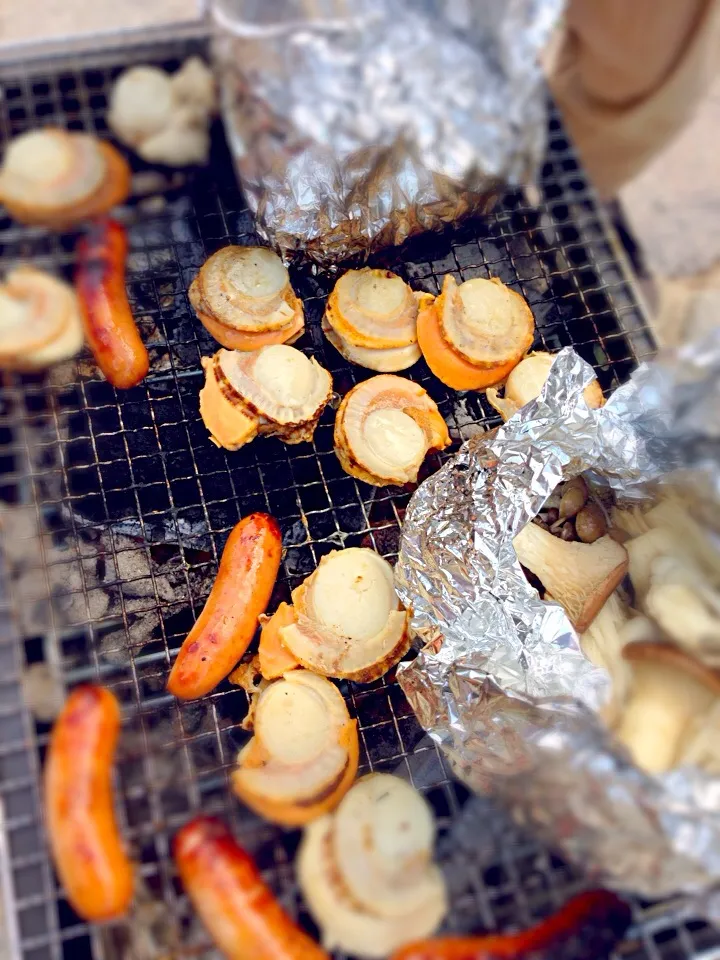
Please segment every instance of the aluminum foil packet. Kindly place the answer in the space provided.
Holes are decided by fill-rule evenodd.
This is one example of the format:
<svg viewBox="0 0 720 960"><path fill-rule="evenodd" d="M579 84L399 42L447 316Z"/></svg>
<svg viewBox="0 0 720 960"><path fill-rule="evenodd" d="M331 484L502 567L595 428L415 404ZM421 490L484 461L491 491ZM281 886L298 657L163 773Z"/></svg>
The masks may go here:
<svg viewBox="0 0 720 960"><path fill-rule="evenodd" d="M223 119L242 185L263 236L287 257L297 251L325 264L400 242L421 231L440 228L471 212L485 212L506 182L518 185L530 180L543 156L546 130L546 94L539 57L562 13L565 0L352 0L215 0L211 7L218 29L213 48L220 79Z"/></svg>
<svg viewBox="0 0 720 960"><path fill-rule="evenodd" d="M548 844L602 883L651 898L688 894L695 908L720 918L710 890L720 879L720 779L686 766L654 779L637 769L596 713L610 695L609 676L583 657L576 634L560 606L542 601L523 575L512 546L513 537L538 511L559 482L589 470L594 480L611 485L619 499L648 497L653 485L681 477L716 513L720 492L720 330L710 340L640 367L601 410L589 410L582 393L594 374L570 347L558 354L542 395L495 432L473 438L438 472L418 487L406 511L396 578L400 597L413 609L412 628L421 649L416 659L401 666L397 677L422 725L446 753L456 774L474 790L495 794Z"/></svg>

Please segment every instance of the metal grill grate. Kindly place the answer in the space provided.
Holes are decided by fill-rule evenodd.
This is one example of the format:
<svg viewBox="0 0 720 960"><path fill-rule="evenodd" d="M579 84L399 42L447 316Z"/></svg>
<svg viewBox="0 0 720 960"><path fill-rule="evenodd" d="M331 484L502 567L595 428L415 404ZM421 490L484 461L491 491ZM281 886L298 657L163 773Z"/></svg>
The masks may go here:
<svg viewBox="0 0 720 960"><path fill-rule="evenodd" d="M43 378L6 376L0 395L0 492L9 596L4 601L0 633L0 789L7 838L6 881L15 905L20 955L28 960L208 955L206 942L181 893L168 853L170 837L193 811L219 812L251 850L286 906L312 930L293 881L292 863L299 836L280 832L240 807L229 794L227 775L243 737L237 726L247 710L246 694L226 683L200 702L180 704L163 692L169 664L209 592L224 541L239 517L255 509L269 510L282 524L286 552L273 606L313 569L322 555L343 545L370 545L393 560L408 491L372 489L344 475L332 451L332 411L326 411L312 443L289 449L278 441L261 439L233 455L212 447L199 416L200 358L216 348L189 308L185 289L207 255L228 243L257 243L252 220L236 184L222 133L216 129L211 167L191 176L153 172L136 162L136 184L151 195L132 200L122 213L129 231L128 291L151 356L152 373L140 387L119 394L100 378L88 356ZM497 276L527 297L537 320L537 346L554 351L571 342L593 364L606 391L626 379L636 360L653 352L652 338L593 195L555 116L539 196L533 205L521 191L509 192L489 219L440 236L423 237L375 261L402 274L416 288L437 292L443 276ZM20 679L32 664L45 664L68 685L95 679L112 688L125 709L117 771L121 818L147 893L132 924L91 931L74 913L56 884L43 839L38 782L50 727L26 709ZM518 926L543 916L582 886L582 879L511 825L501 811L455 784L434 745L418 726L391 674L370 686L340 684L360 725L362 769L397 771L425 792L439 817L441 857L450 875L453 907L448 924L456 930ZM50 122L105 135L108 89L121 66L98 59L21 67L3 81L1 139ZM637 928L621 952L624 958L688 958L719 940L701 923L678 923L637 904ZM304 265L292 270L292 284L305 302L309 331L298 345L327 365L341 394L368 373L345 363L321 336L319 321L334 277ZM5 270L24 259L70 276L75 236L55 236L0 218L0 250ZM435 398L457 442L498 422L483 397L448 392L421 363L410 372ZM124 53L123 63L153 61L173 70L192 48L170 46Z"/></svg>

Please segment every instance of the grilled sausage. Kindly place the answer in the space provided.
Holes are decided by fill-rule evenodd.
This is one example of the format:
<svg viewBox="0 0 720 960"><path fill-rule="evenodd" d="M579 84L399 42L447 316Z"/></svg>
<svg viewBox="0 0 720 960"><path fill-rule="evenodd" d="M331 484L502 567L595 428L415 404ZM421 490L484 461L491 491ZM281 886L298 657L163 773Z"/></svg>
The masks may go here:
<svg viewBox="0 0 720 960"><path fill-rule="evenodd" d="M217 945L229 960L329 960L327 953L296 925L284 911L264 882L250 855L239 846L224 825L214 818L198 817L183 827L175 837L173 851L181 880L190 899Z"/></svg>
<svg viewBox="0 0 720 960"><path fill-rule="evenodd" d="M133 876L131 863L124 849L114 815L113 807L111 766L120 725L120 710L113 693L101 687L89 685L76 688L69 696L52 730L45 770L44 790L46 819L51 850L57 871L73 908L88 921L99 921L117 918L126 912L133 894Z"/></svg>
<svg viewBox="0 0 720 960"><path fill-rule="evenodd" d="M169 677L167 690L181 699L197 699L212 690L236 665L250 644L258 624L258 619L268 605L280 564L282 545L281 533L276 521L268 514L256 513L241 520L232 531L225 546L214 586L198 619L183 643Z"/></svg>
<svg viewBox="0 0 720 960"><path fill-rule="evenodd" d="M127 254L127 240L124 228L116 221L106 218L92 223L87 233L78 243L78 264L75 283L87 340L101 371L113 386L124 389L134 386L144 378L149 368L148 353L141 339L129 305L125 287L125 262Z"/></svg>
<svg viewBox="0 0 720 960"><path fill-rule="evenodd" d="M623 936L631 921L631 909L614 894L604 890L596 890L577 895L553 915L530 929L516 934L435 938L408 945L395 953L391 960L521 960L531 957L536 960L593 960L600 956L607 956L616 942Z"/></svg>

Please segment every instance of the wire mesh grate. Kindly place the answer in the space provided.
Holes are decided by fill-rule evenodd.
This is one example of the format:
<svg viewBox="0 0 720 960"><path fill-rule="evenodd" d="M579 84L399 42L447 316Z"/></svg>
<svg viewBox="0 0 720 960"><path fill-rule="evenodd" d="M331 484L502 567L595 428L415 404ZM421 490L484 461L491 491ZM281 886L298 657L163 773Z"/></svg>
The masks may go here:
<svg viewBox="0 0 720 960"><path fill-rule="evenodd" d="M246 693L226 682L199 702L179 703L164 692L169 665L210 591L224 541L239 517L257 509L271 511L283 529L285 556L272 604L283 600L329 550L367 544L393 560L409 491L396 488L375 490L343 474L332 449L332 410L325 413L312 443L290 449L275 439L261 439L232 455L211 445L199 416L200 359L216 346L193 316L185 290L206 257L227 243L257 243L253 220L237 187L220 127L213 131L212 165L194 174L157 172L134 160L136 195L121 212L129 235L128 293L151 357L151 374L139 387L119 393L100 378L88 354L47 376L6 376L0 394L0 499L7 583L0 634L0 788L8 847L6 878L14 900L21 956L27 960L212 955L179 887L168 852L171 835L195 811L221 813L252 853L286 906L313 930L294 883L292 864L299 837L263 823L231 798L227 776L245 736L237 725L247 711ZM521 190L508 192L491 216L440 236L424 236L374 259L375 264L397 271L416 288L438 292L443 277L497 276L526 297L536 317L538 347L554 351L570 343L594 366L605 391L624 381L639 358L652 354L654 342L595 200L555 115L538 199L532 204ZM581 877L510 824L502 812L453 781L436 747L420 728L391 674L371 685L340 684L361 732L361 769L398 772L426 793L439 819L441 859L449 875L453 907L448 926L456 930L521 926L546 914L583 886ZM38 783L51 725L26 706L27 676L47 669L67 686L93 679L110 686L123 706L123 731L117 766L121 820L142 879L134 923L90 931L69 906L49 864L44 841ZM2 80L1 139L52 122L105 135L108 88L125 63L151 61L173 70L184 56L203 45L171 45L123 53L122 64L108 58L26 66ZM339 394L370 374L345 362L322 338L319 321L335 276L300 263L290 271L294 288L304 300L309 330L298 344L331 370ZM635 935L620 951L624 958L688 957L718 940L704 925L678 922L638 906ZM0 215L0 254L5 269L27 259L70 278L76 237L19 226ZM446 391L421 362L409 372L435 399L457 443L499 422L484 398Z"/></svg>

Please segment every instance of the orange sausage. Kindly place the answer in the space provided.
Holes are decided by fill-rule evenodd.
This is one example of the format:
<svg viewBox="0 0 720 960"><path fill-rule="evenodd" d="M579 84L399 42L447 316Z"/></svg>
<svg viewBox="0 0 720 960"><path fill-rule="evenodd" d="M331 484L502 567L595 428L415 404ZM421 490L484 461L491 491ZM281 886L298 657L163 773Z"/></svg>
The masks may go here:
<svg viewBox="0 0 720 960"><path fill-rule="evenodd" d="M615 943L622 938L632 919L630 908L614 894L604 890L594 890L576 896L550 917L528 930L516 934L435 938L408 945L395 953L390 960L523 960L531 957L536 960L594 960L598 957L609 955Z"/></svg>
<svg viewBox="0 0 720 960"><path fill-rule="evenodd" d="M125 389L137 385L146 375L149 368L149 358L133 317L127 297L125 285L125 264L127 253L127 240L124 228L116 221L106 218L93 223L78 243L78 264L75 281L87 340L100 369L110 383L115 387Z"/></svg>
<svg viewBox="0 0 720 960"><path fill-rule="evenodd" d="M282 549L281 533L277 522L267 514L255 513L241 520L233 529L225 546L214 586L198 619L183 643L169 677L167 688L170 693L182 699L198 698L214 689L231 671L246 651L255 633L259 617L268 606L279 567Z"/></svg>
<svg viewBox="0 0 720 960"><path fill-rule="evenodd" d="M87 685L76 688L69 696L52 730L45 769L44 790L45 812L51 850L57 871L73 908L85 919L96 922L120 917L127 911L133 894L133 875L131 863L124 849L114 815L111 766L120 726L120 708L112 692L99 686Z"/></svg>
<svg viewBox="0 0 720 960"><path fill-rule="evenodd" d="M200 816L186 824L175 837L173 851L181 880L190 899L218 947L229 960L329 960L328 954L300 929L284 911L264 882L250 855L238 845L225 826L214 818Z"/></svg>

